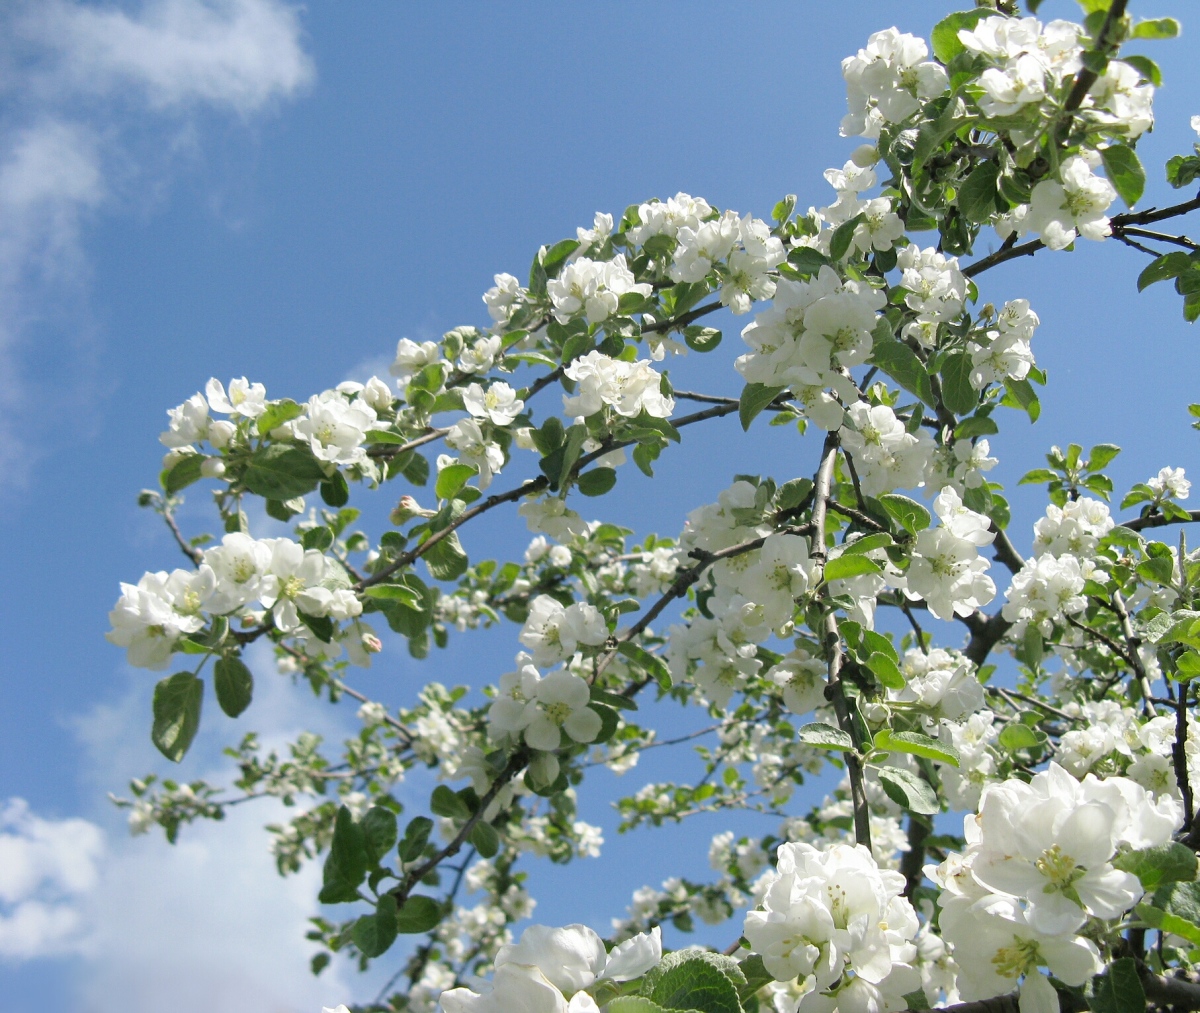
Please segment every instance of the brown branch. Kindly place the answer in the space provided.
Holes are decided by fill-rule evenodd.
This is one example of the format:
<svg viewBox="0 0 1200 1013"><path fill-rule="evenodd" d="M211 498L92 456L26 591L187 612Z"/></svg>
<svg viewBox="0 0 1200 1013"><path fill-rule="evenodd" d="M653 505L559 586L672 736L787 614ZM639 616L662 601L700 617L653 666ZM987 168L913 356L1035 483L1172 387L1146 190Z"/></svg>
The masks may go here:
<svg viewBox="0 0 1200 1013"><path fill-rule="evenodd" d="M1137 678L1143 697L1143 712L1148 719L1157 715L1151 700L1152 694L1146 670L1139 653L1142 641L1133 628L1123 599L1119 591L1114 591L1112 597L1112 606L1119 619L1123 636L1128 647L1127 659Z"/></svg>
<svg viewBox="0 0 1200 1013"><path fill-rule="evenodd" d="M1200 522L1200 510L1187 511L1189 515L1187 520L1169 518L1161 514L1154 514L1129 520L1119 525L1133 531L1136 531L1178 523Z"/></svg>
<svg viewBox="0 0 1200 1013"><path fill-rule="evenodd" d="M722 304L718 301L699 307L675 317L654 323L641 329L641 334L657 333L671 330L685 326L693 321L722 308Z"/></svg>
<svg viewBox="0 0 1200 1013"><path fill-rule="evenodd" d="M201 550L187 542L178 526L172 513L164 503L160 511L161 515L182 552L194 564L198 566L203 560L203 554Z"/></svg>
<svg viewBox="0 0 1200 1013"><path fill-rule="evenodd" d="M375 444L369 447L367 451L368 457L389 459L416 448L442 438L449 432L450 428L431 428L424 434L400 445L392 444Z"/></svg>
<svg viewBox="0 0 1200 1013"><path fill-rule="evenodd" d="M1124 15L1128 0L1113 0L1095 40L1093 52L1102 53L1116 49L1120 42L1112 39L1113 29ZM1098 73L1085 65L1079 71L1064 105L1064 112L1071 113L1079 108L1091 87L1098 78Z"/></svg>
<svg viewBox="0 0 1200 1013"><path fill-rule="evenodd" d="M527 765L529 758L527 750L522 748L513 753L505 767L481 798L475 811L464 823L449 844L419 866L407 872L401 885L393 890L398 905L402 906L413 888L445 859L458 853L474 828L484 816L487 809L507 784Z"/></svg>
<svg viewBox="0 0 1200 1013"><path fill-rule="evenodd" d="M386 567L354 586L356 592L383 582L391 575L408 566L427 553L432 547L469 521L505 503L514 501L525 496L537 494L549 486L549 479L543 475L506 492L490 496L466 510L445 527L432 534L417 546L400 556ZM638 441L631 439L622 441L607 441L597 450L580 458L572 468L568 478L573 478L589 464L615 450L630 446ZM682 418L673 423L676 430L711 418L723 417L737 410L738 403L718 405Z"/></svg>
<svg viewBox="0 0 1200 1013"><path fill-rule="evenodd" d="M827 662L827 683L825 694L833 705L840 728L850 736L857 750L861 744L846 695L841 675L843 656L835 612L830 608L824 620L823 639ZM826 523L834 468L838 451L838 436L831 432L826 437L814 487L814 503L812 516L813 550L810 555L820 566L823 574L828 552L826 544ZM857 752L846 752L845 757L851 789L856 843L871 848L869 809L861 763ZM828 585L822 580L822 587L827 590Z"/></svg>
<svg viewBox="0 0 1200 1013"><path fill-rule="evenodd" d="M990 520L989 527L995 533L996 537L993 543L994 555L995 560L1003 564L1011 573L1015 574L1023 568L1025 561L1013 545L1006 532L998 526L994 520Z"/></svg>

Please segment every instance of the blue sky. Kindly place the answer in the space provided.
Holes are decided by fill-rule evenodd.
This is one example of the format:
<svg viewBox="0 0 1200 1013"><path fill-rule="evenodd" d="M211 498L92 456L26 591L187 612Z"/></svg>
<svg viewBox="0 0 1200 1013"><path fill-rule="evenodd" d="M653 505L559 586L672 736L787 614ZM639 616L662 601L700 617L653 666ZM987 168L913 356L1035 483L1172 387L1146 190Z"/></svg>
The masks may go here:
<svg viewBox="0 0 1200 1013"><path fill-rule="evenodd" d="M130 671L103 636L119 581L178 564L167 534L133 501L157 477L164 413L214 376L264 381L270 395L302 399L343 379L385 369L399 336L427 340L458 324L487 322L479 298L498 270L523 275L535 249L630 203L683 190L761 217L788 191L805 207L831 198L820 172L843 162L854 145L836 135L845 100L838 62L888 23L922 35L954 5L945 2L508 4L286 3L281 0L140 0L123 4L25 0L0 13L0 459L5 472L0 640L5 646L4 708L0 709L0 807L1 820L0 957L2 1009L79 1011L308 1010L373 994L372 984L337 966L315 983L305 972L304 920L316 911L314 876L276 880L260 827L279 813L247 808L224 825L188 831L174 850L157 837L130 839L104 795L165 764L148 743L150 673ZM983 276L984 300L1028 297L1043 321L1033 347L1051 380L1036 427L1013 414L991 444L1005 482L1038 465L1050 443L1115 441L1127 449L1110 470L1119 487L1196 458L1184 406L1197 399L1195 340L1168 285L1135 294L1142 256L1118 245L1081 243L1078 251L1017 261ZM680 766L649 758L619 785L606 775L583 815L608 829L605 856L595 863L534 872L539 921L609 923L636 887L678 871L664 856L683 852L691 874L704 875L708 838L722 822L617 840L605 799ZM676 533L687 510L714 497L736 471L763 470L784 478L810 471L816 447L759 426L747 437L729 420L693 430L651 483L630 474L598 509L637 530ZM1145 203L1171 201L1160 168L1169 154L1190 149L1200 68L1188 55L1189 4L1134 2L1135 14L1181 16L1185 41L1146 45L1168 81L1157 102L1158 129L1140 146L1152 182ZM311 725L336 738L354 725L352 712L318 707L271 674L259 656L260 700L237 725L212 712L182 776L219 775L221 747L252 726L273 742ZM422 680L488 679L505 670L517 643L512 628L456 641L421 667L393 650L360 682L389 703L408 703ZM672 367L677 385L735 396L741 386L731 367L742 322L728 318L722 348ZM466 535L474 554L519 556L528 534L511 514ZM1035 492L1013 490L1018 547L1041 508ZM210 528L198 495L181 517L190 532ZM1042 16L1076 16L1073 3L1047 0Z"/></svg>

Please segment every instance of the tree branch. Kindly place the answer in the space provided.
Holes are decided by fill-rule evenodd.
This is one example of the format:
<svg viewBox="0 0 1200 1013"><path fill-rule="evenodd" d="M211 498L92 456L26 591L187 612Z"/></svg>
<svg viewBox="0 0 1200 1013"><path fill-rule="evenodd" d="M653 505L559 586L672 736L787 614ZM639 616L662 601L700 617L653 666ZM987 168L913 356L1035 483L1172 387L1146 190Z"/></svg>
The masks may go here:
<svg viewBox="0 0 1200 1013"><path fill-rule="evenodd" d="M866 797L862 766L857 751L861 744L846 695L841 676L843 656L835 612L830 608L824 620L823 638L828 668L825 694L833 706L841 729L851 737L856 751L844 753L851 788L856 842L870 849L871 843L868 802ZM827 559L826 530L827 510L830 498L832 478L838 450L838 436L832 432L826 436L821 461L814 485L814 503L812 516L813 550L810 555L820 565L822 573Z"/></svg>

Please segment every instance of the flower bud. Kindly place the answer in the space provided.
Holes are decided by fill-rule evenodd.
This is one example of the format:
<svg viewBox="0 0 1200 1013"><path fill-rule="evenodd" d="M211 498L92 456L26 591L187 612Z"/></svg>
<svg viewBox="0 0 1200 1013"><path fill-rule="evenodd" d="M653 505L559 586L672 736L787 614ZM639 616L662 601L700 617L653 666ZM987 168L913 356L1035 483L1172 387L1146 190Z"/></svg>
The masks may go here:
<svg viewBox="0 0 1200 1013"><path fill-rule="evenodd" d="M558 778L560 770L559 760L553 753L545 752L538 752L528 766L529 779L536 788L545 788L554 783Z"/></svg>
<svg viewBox="0 0 1200 1013"><path fill-rule="evenodd" d="M428 518L434 516L436 511L421 508L420 504L411 495L405 495L400 500L398 504L390 513L389 520L394 526L400 526L414 517Z"/></svg>
<svg viewBox="0 0 1200 1013"><path fill-rule="evenodd" d="M221 458L215 457L208 457L202 462L200 471L202 476L206 478L222 478L225 472L225 463Z"/></svg>
<svg viewBox="0 0 1200 1013"><path fill-rule="evenodd" d="M219 420L210 424L208 432L208 440L211 446L217 449L223 449L227 447L237 430L236 425L228 420Z"/></svg>
<svg viewBox="0 0 1200 1013"><path fill-rule="evenodd" d="M876 145L864 144L856 148L849 158L857 167L866 168L874 165L880 159Z"/></svg>

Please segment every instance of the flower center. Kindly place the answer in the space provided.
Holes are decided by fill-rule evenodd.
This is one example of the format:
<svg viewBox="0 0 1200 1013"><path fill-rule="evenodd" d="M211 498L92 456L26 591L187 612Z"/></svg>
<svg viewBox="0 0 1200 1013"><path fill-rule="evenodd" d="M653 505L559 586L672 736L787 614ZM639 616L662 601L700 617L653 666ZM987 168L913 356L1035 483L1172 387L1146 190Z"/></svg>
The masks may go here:
<svg viewBox="0 0 1200 1013"><path fill-rule="evenodd" d="M1015 979L1037 967L1041 962L1037 941L1013 937L1012 945L999 949L992 958L992 962L998 974L1004 977Z"/></svg>
<svg viewBox="0 0 1200 1013"><path fill-rule="evenodd" d="M560 726L571 716L572 710L568 704L561 702L555 702L546 706L545 712L550 721L556 725Z"/></svg>

